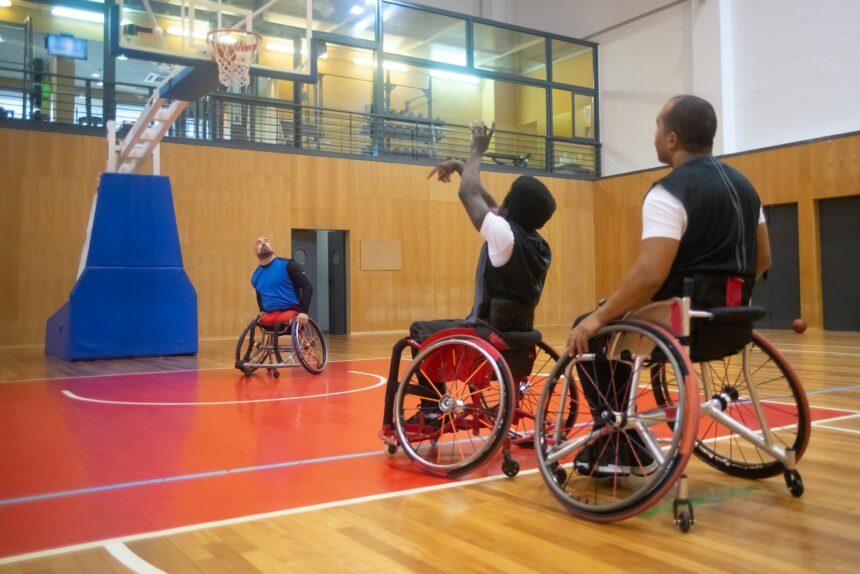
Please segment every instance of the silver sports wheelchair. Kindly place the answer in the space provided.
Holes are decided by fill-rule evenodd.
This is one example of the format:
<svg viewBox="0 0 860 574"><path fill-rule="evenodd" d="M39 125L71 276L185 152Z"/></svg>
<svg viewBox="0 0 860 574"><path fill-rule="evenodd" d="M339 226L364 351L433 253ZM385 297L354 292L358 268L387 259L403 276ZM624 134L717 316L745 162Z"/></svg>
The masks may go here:
<svg viewBox="0 0 860 574"><path fill-rule="evenodd" d="M590 353L571 357L565 354L553 367L544 386L536 417L535 449L541 475L552 492L565 508L578 517L601 522L619 521L643 513L677 485L673 508L675 523L686 533L694 522L693 508L687 494L685 467L693 454L709 465L732 476L758 479L782 475L790 493L799 498L805 489L796 467L809 442L812 419L804 390L785 358L760 334L752 330L752 323L766 314L760 306L743 306L690 309L695 286L687 281L684 291L687 296L654 303L602 328L590 342Z"/></svg>
<svg viewBox="0 0 860 574"><path fill-rule="evenodd" d="M250 376L256 369L266 369L276 378L280 377L279 369L289 367L301 366L312 375L320 375L327 365L327 343L322 331L311 318L306 326L302 327L294 316L282 321L283 313L260 313L245 327L237 342L235 367L246 376ZM286 345L281 344L285 339L290 342Z"/></svg>
<svg viewBox="0 0 860 574"><path fill-rule="evenodd" d="M391 455L401 448L415 464L428 473L450 477L460 476L476 469L493 457L501 447L503 451L502 471L509 477L515 476L521 468L510 452L512 445L529 448L534 444L534 419L546 374L558 358L558 354L542 340L540 331L504 332L483 325L446 329L436 332L420 342L412 337L402 338L393 349L380 437ZM413 359L400 376L401 355L406 348L411 349Z"/></svg>

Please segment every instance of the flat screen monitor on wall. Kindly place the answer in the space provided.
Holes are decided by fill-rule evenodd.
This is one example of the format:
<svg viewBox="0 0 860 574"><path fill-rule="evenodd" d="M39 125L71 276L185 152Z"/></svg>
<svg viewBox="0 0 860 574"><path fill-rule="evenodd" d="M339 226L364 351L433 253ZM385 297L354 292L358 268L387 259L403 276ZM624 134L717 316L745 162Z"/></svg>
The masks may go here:
<svg viewBox="0 0 860 574"><path fill-rule="evenodd" d="M87 41L70 35L62 34L47 34L45 41L45 46L49 55L83 60L87 59L88 52Z"/></svg>

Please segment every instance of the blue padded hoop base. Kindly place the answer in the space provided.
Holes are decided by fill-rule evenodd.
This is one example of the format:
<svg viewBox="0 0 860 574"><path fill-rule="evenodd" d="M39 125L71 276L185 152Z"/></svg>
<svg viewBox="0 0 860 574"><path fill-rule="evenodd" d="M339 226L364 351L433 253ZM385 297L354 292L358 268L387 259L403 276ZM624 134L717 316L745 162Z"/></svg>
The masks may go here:
<svg viewBox="0 0 860 574"><path fill-rule="evenodd" d="M196 354L198 347L196 292L183 267L170 184L168 177L104 173L101 178L85 268L73 287L68 301L46 323L46 353L66 360L189 354Z"/></svg>

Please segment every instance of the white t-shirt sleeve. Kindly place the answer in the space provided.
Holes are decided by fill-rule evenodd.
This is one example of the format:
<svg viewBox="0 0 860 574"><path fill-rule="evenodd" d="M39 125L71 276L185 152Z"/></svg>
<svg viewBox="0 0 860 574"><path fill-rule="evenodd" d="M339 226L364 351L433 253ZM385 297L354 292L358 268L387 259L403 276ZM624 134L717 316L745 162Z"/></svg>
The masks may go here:
<svg viewBox="0 0 860 574"><path fill-rule="evenodd" d="M488 212L481 226L480 233L487 243L488 247L488 252L491 264L495 267L500 267L504 265L509 261L513 251L515 239L512 229L508 221L492 212Z"/></svg>
<svg viewBox="0 0 860 574"><path fill-rule="evenodd" d="M643 227L642 240L653 237L664 237L681 241L687 226L687 214L681 202L662 187L658 185L651 189L644 202L642 210L642 221Z"/></svg>

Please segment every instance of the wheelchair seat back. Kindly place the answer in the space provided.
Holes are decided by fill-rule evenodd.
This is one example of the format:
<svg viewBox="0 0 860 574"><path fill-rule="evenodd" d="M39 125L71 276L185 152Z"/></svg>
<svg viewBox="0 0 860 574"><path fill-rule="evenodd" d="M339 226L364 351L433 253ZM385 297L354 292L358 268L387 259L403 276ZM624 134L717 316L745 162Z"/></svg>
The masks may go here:
<svg viewBox="0 0 860 574"><path fill-rule="evenodd" d="M712 313L712 318L692 318L690 325L690 357L693 362L705 362L719 359L735 354L746 346L752 339L753 323L764 315L764 308L749 306L755 279L750 277L728 276L724 274L697 274L685 282L685 290L691 291L684 294L690 296L692 309Z"/></svg>

